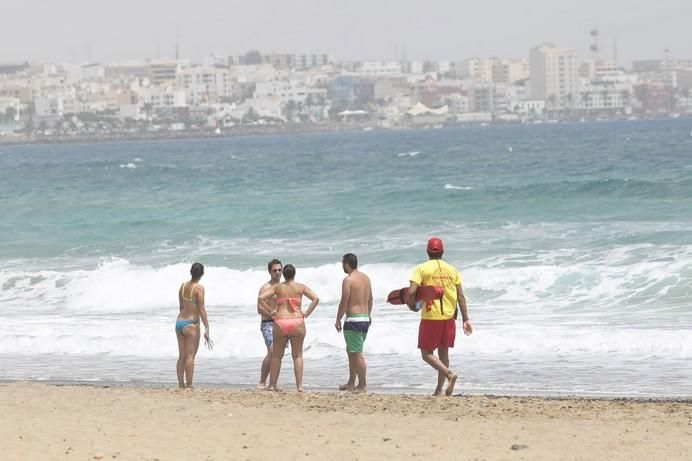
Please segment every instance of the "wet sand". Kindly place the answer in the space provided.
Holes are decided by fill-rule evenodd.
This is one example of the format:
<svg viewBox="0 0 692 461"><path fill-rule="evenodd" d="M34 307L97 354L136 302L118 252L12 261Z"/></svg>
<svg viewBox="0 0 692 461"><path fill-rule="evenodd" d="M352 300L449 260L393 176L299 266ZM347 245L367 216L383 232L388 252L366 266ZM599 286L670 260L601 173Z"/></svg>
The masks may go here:
<svg viewBox="0 0 692 461"><path fill-rule="evenodd" d="M252 460L279 459L380 460L384 459L487 460L687 460L692 459L692 401L465 396L437 398L423 396L308 392L301 395L291 390L280 394L251 390L199 389L189 392L166 389L84 386L62 386L20 382L0 385L0 430L3 440L0 446L0 460L88 460L92 459L141 460Z"/></svg>

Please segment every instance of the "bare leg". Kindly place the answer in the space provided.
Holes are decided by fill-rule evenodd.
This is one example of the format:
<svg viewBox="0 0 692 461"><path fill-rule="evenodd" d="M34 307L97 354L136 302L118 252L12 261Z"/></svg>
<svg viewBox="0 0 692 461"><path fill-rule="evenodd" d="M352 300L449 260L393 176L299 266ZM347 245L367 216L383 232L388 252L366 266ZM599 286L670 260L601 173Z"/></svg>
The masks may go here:
<svg viewBox="0 0 692 461"><path fill-rule="evenodd" d="M366 372L367 368L363 352L360 353L353 353L356 373L358 378L358 386L354 389L359 392L367 392L366 376Z"/></svg>
<svg viewBox="0 0 692 461"><path fill-rule="evenodd" d="M184 380L185 351L185 339L183 335L176 332L176 336L178 345L179 353L179 359L178 357L176 372L177 370L178 387L181 389L185 387Z"/></svg>
<svg viewBox="0 0 692 461"><path fill-rule="evenodd" d="M194 361L200 342L200 330L199 326L193 325L188 325L183 330L183 334L185 338L185 362L184 369L185 367L186 389L192 389L192 384L194 372Z"/></svg>
<svg viewBox="0 0 692 461"><path fill-rule="evenodd" d="M302 356L304 339L306 332L305 325L303 324L294 330L295 334L291 336L290 340L291 342L291 348L294 364L294 369L296 385L298 392L303 392L302 377L303 379L303 360Z"/></svg>
<svg viewBox="0 0 692 461"><path fill-rule="evenodd" d="M272 347L271 345L267 347L267 353L262 361L260 383L258 384L258 388L264 388L266 385L266 381L269 375L271 366L272 356Z"/></svg>
<svg viewBox="0 0 692 461"><path fill-rule="evenodd" d="M354 390L356 377L356 365L354 357L354 353L347 352L348 359L349 365L349 378L347 383L339 386L339 390L345 390L350 391Z"/></svg>
<svg viewBox="0 0 692 461"><path fill-rule="evenodd" d="M438 349L439 360L444 364L447 369L449 369L449 356L447 347L440 346ZM447 378L447 374L438 371L438 381L436 390L434 395L441 395L443 388L445 382Z"/></svg>
<svg viewBox="0 0 692 461"><path fill-rule="evenodd" d="M439 358L435 356L433 351L421 349L422 359L438 371L438 379L440 374L442 374L451 381L446 391L447 395L451 395L457 377L449 369ZM433 395L439 395L437 392Z"/></svg>
<svg viewBox="0 0 692 461"><path fill-rule="evenodd" d="M273 338L270 374L270 382L268 390L277 391L278 387L277 385L283 356L288 339L279 328L275 326L273 333Z"/></svg>

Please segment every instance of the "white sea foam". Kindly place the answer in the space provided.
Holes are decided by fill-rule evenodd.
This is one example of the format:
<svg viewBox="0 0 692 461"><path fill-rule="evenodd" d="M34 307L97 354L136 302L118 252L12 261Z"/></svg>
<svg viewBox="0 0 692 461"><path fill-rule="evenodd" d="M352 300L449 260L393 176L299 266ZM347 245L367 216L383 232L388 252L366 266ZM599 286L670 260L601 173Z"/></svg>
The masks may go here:
<svg viewBox="0 0 692 461"><path fill-rule="evenodd" d="M414 157L418 155L419 155L420 152L418 151L411 151L409 152L405 152L397 154L398 157Z"/></svg>
<svg viewBox="0 0 692 461"><path fill-rule="evenodd" d="M482 356L587 356L692 358L689 330L677 325L688 304L692 265L691 248L668 252L673 258L633 259L646 246L632 245L596 254L586 261L572 251L557 251L534 255L533 260L516 265L517 259L498 257L460 267L476 333L462 340L464 351ZM177 309L177 289L189 274L188 262L158 267L133 264L125 259L107 259L91 270L29 271L6 268L0 272L0 296L7 333L0 337L0 354L39 355L47 354L170 357L178 354L172 331ZM261 357L265 351L258 330L256 303L258 287L269 278L264 268L245 270L208 266L202 282L207 290L207 304L216 346L214 357ZM385 304L386 293L407 284L410 267L403 264L372 264L361 267L373 279L375 314L368 345L369 354L416 359L418 352L411 340L417 335L417 315L402 307ZM343 276L339 263L298 268L298 280L309 285L321 297L321 304L308 322L307 355L321 360L342 353L343 339L332 327Z"/></svg>
<svg viewBox="0 0 692 461"><path fill-rule="evenodd" d="M447 190L471 190L475 189L471 186L457 186L447 183L449 184L445 184L444 189Z"/></svg>
<svg viewBox="0 0 692 461"><path fill-rule="evenodd" d="M137 167L135 164L135 163L130 162L126 164L120 164L119 167L122 168L132 169L136 169Z"/></svg>

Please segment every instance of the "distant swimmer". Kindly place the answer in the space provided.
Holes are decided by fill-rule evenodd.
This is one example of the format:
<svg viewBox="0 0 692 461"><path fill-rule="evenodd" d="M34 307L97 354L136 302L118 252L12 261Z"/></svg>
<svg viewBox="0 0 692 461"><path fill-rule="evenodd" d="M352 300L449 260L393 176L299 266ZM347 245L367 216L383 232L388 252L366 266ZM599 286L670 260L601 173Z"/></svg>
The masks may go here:
<svg viewBox="0 0 692 461"><path fill-rule="evenodd" d="M267 310L263 307L261 302L257 302L257 311L261 317L260 331L261 331L267 351L262 363L261 368L260 381L257 387L263 389L266 387L266 381L269 375L271 364L273 336L273 325L274 321L271 317L271 313L276 309L276 298L272 297L267 300ZM266 289L278 284L281 280L282 264L278 259L274 259L269 262L267 267L270 275L270 280L260 287L259 293Z"/></svg>
<svg viewBox="0 0 692 461"><path fill-rule="evenodd" d="M366 364L363 352L363 347L371 322L371 316L373 299L370 279L363 273L358 270L358 261L356 255L349 253L342 257L342 268L347 275L342 282L341 298L336 318L335 327L339 333L343 330L349 364L349 378L346 384L339 386L340 390L364 392L367 390L366 379ZM342 318L346 315L345 321L342 328ZM356 387L356 376L359 381Z"/></svg>
<svg viewBox="0 0 692 461"><path fill-rule="evenodd" d="M179 354L177 365L177 375L179 388L192 389L195 357L197 353L200 341L200 317L205 327L204 340L210 348L212 344L209 334L209 327L205 305L205 289L199 282L204 274L204 266L199 263L194 263L190 271L191 277L190 281L182 283L178 293L180 311L176 322L175 329L178 344Z"/></svg>
<svg viewBox="0 0 692 461"><path fill-rule="evenodd" d="M421 320L419 326L418 347L421 351L423 360L438 371L438 381L434 395L440 397L445 381L449 381L445 393L448 396L452 395L457 378L456 374L449 369L449 360L448 349L455 346L456 326L457 303L462 315L463 330L466 335L470 335L473 329L468 317L466 301L462 288L462 281L458 272L454 267L442 260L443 250L443 243L441 239L434 237L427 242L427 251L429 260L417 266L413 271L410 277L410 282L408 304L410 309L414 311L421 310ZM432 286L442 288L444 292L442 298L426 302L422 305L416 303L416 292L419 286ZM439 358L433 353L437 348Z"/></svg>
<svg viewBox="0 0 692 461"><path fill-rule="evenodd" d="M290 340L293 359L296 385L298 392L303 392L303 360L302 356L304 339L306 334L305 324L304 320L310 316L319 303L319 298L310 288L294 281L296 271L294 265L288 264L283 269L284 282L268 287L260 292L258 300L264 310L269 311L274 321L273 336L273 346L270 373L270 383L267 389L271 391L277 391L279 374L286 344ZM303 295L312 301L304 312L301 307ZM273 310L269 308L268 300L275 296L276 306Z"/></svg>

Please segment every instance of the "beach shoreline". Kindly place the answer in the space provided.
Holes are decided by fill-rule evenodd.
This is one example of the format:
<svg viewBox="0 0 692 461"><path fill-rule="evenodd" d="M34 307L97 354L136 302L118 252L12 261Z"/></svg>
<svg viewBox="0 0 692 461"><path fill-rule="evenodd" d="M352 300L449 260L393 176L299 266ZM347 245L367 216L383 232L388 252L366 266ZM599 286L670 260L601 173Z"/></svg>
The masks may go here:
<svg viewBox="0 0 692 461"><path fill-rule="evenodd" d="M484 389L462 389L457 388L453 397L518 398L534 398L559 401L568 400L620 401L641 403L645 402L692 403L692 395L634 394L625 393L619 394L603 392L538 391ZM31 384L61 387L84 387L124 389L176 390L177 382L173 379L166 381L133 380L129 381L107 380L20 379L0 379L0 386L19 384ZM371 386L368 390L368 394L379 395L403 395L417 397L424 397L432 395L433 387L423 388ZM200 381L196 380L194 385L195 389L209 391L247 391L256 389L255 384L245 383L232 383ZM307 384L303 386L307 392L322 394L340 393L337 385L329 386L319 386ZM287 382L282 385L282 390L293 390L293 382Z"/></svg>
<svg viewBox="0 0 692 461"><path fill-rule="evenodd" d="M190 392L173 389L100 385L61 385L30 382L0 383L0 408L5 442L0 449L1 459L210 459L367 459L432 457L442 459L689 459L692 453L692 402L688 399L681 401L657 400L483 396L459 396L444 398L405 394L354 394L335 391L296 393L289 385L283 393L201 387Z"/></svg>

